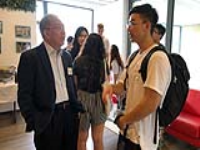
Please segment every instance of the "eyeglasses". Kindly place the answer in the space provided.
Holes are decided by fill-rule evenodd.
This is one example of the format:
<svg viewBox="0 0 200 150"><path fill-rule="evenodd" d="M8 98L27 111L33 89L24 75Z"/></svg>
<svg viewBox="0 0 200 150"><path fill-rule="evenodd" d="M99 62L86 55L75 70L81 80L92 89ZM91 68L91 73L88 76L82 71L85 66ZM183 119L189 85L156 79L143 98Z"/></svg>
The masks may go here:
<svg viewBox="0 0 200 150"><path fill-rule="evenodd" d="M136 23L132 21L128 21L126 25L128 26L132 26L137 25Z"/></svg>
<svg viewBox="0 0 200 150"><path fill-rule="evenodd" d="M142 23L137 23L131 20L132 21L128 21L126 25L127 27L132 26L133 26L145 23L145 21L141 22Z"/></svg>

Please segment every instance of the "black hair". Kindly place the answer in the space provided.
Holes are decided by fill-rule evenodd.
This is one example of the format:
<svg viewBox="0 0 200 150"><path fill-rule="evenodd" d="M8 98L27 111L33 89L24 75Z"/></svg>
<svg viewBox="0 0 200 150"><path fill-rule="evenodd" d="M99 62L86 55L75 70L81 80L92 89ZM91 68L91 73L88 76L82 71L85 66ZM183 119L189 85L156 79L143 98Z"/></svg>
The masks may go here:
<svg viewBox="0 0 200 150"><path fill-rule="evenodd" d="M81 26L78 28L77 29L75 33L74 39L73 46L72 50L70 52L73 59L75 59L75 58L78 54L80 50L81 45L79 44L78 39L82 32L85 31L88 35L88 31L85 27Z"/></svg>
<svg viewBox="0 0 200 150"><path fill-rule="evenodd" d="M113 44L112 46L111 44L111 56L110 65L110 69L112 69L111 62L112 64L112 61L116 59L117 61L117 62L121 68L124 68L124 65L122 60L120 56L119 49L117 45Z"/></svg>
<svg viewBox="0 0 200 150"><path fill-rule="evenodd" d="M86 55L97 58L98 59L99 59L103 60L105 57L105 50L102 38L101 37L101 36L95 33L91 33L88 37L86 41L85 45L83 49L82 55Z"/></svg>
<svg viewBox="0 0 200 150"><path fill-rule="evenodd" d="M72 36L68 36L67 41L69 43L71 43L74 39L74 37Z"/></svg>
<svg viewBox="0 0 200 150"><path fill-rule="evenodd" d="M139 5L134 7L130 10L129 15L130 16L135 13L140 14L141 16L144 20L148 20L151 24L151 34L153 30L153 29L155 26L158 20L158 15L156 9L154 8L149 4L142 4L144 5Z"/></svg>
<svg viewBox="0 0 200 150"><path fill-rule="evenodd" d="M83 31L85 31L88 35L88 31L85 27L81 26L79 27L78 27L75 33L75 41L77 41L79 36L80 36Z"/></svg>
<svg viewBox="0 0 200 150"><path fill-rule="evenodd" d="M161 39L163 37L166 31L166 28L161 24L156 24L154 28L156 28L161 36Z"/></svg>

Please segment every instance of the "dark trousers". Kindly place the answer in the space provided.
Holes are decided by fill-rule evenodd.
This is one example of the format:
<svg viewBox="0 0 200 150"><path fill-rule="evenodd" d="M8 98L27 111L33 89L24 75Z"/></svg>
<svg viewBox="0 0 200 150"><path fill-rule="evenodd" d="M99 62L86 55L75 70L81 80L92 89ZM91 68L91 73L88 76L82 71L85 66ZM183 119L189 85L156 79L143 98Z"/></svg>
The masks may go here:
<svg viewBox="0 0 200 150"><path fill-rule="evenodd" d="M124 136L120 134L118 140L117 146L117 150L141 150L141 148L139 144L136 144L131 141Z"/></svg>
<svg viewBox="0 0 200 150"><path fill-rule="evenodd" d="M140 145L138 144L136 144L132 142L129 140L127 140L127 142L125 146L125 150L141 150Z"/></svg>
<svg viewBox="0 0 200 150"><path fill-rule="evenodd" d="M64 108L62 105L57 105L55 109L55 111L50 122L43 132L40 134L39 135L35 134L34 138L35 146L37 150L77 150L77 140L78 136L79 120L77 114L76 114L71 110L70 105L66 105Z"/></svg>

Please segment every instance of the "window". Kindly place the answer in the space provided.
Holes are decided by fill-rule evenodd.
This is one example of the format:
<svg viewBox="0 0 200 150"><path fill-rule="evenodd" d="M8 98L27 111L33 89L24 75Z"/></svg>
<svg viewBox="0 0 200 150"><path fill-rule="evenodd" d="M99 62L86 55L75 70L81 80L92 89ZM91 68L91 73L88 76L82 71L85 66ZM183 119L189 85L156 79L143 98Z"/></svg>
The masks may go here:
<svg viewBox="0 0 200 150"><path fill-rule="evenodd" d="M174 21L174 25L175 27L179 26L181 28L181 32L177 33L177 29L173 31L173 43L172 52L177 52L177 47L179 47L179 53L183 56L187 63L189 70L191 74L190 84L190 88L199 89L200 89L200 65L199 60L200 52L199 47L200 49L200 41L199 43L200 35L200 22L198 14L200 13L200 1L196 0L189 0L191 1L183 0L176 0L175 3Z"/></svg>
<svg viewBox="0 0 200 150"><path fill-rule="evenodd" d="M55 3L50 2L46 2L47 4L47 8L46 8L48 13L57 15L65 25L66 37L72 35L70 36L74 36L76 30L79 26L83 26L87 28L89 32L91 32L93 27L93 10L91 9L79 7L76 7L71 5ZM37 37L37 44L39 44L43 41L42 40L39 29L39 22L42 18L44 15L44 7L43 2L37 1L37 8L36 13L37 25L36 29Z"/></svg>

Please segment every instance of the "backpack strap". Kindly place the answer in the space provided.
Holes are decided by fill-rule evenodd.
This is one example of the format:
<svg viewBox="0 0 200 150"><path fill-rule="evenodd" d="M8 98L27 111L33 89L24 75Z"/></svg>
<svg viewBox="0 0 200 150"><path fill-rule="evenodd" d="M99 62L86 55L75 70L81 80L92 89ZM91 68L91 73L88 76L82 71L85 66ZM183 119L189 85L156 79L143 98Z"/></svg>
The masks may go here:
<svg viewBox="0 0 200 150"><path fill-rule="evenodd" d="M155 122L154 135L153 143L156 144L157 140L157 121L159 110L159 106L156 111Z"/></svg>
<svg viewBox="0 0 200 150"><path fill-rule="evenodd" d="M163 46L157 46L155 47L149 51L149 52L145 57L142 62L141 65L139 72L140 74L141 72L141 76L144 83L146 80L147 75L147 71L148 63L153 53L157 51L162 51L168 55L167 51L165 50Z"/></svg>
<svg viewBox="0 0 200 150"><path fill-rule="evenodd" d="M125 68L128 68L133 60L136 56L139 51L140 50L137 50L131 54L129 58L128 62Z"/></svg>
<svg viewBox="0 0 200 150"><path fill-rule="evenodd" d="M125 67L126 69L126 76L124 80L124 90L126 90L126 79L127 81L128 75L127 70L133 60L136 56L138 54L139 50L137 50L131 54L128 60L128 62Z"/></svg>

